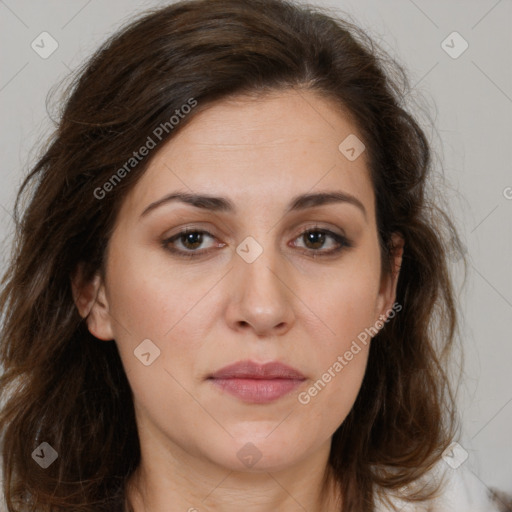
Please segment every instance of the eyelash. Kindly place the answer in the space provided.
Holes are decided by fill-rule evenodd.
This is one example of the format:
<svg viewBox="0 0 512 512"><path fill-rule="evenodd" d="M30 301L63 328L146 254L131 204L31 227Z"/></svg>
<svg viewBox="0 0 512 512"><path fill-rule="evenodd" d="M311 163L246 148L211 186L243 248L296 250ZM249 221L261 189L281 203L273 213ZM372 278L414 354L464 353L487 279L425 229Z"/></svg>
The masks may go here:
<svg viewBox="0 0 512 512"><path fill-rule="evenodd" d="M353 244L344 236L333 232L327 229L313 227L305 230L296 237L295 240L307 234L314 233L321 233L330 236L338 244L337 248L327 251L323 251L312 249L307 249L302 252L311 254L314 258L319 256L324 257L332 256L339 253L347 248L353 247ZM210 237L215 238L212 234L205 230L190 228L186 228L169 238L162 241L162 245L164 249L179 257L189 259L195 258L209 253L216 248L212 248L203 251L193 250L183 251L170 247L170 244L179 239L185 235L193 233L199 233Z"/></svg>

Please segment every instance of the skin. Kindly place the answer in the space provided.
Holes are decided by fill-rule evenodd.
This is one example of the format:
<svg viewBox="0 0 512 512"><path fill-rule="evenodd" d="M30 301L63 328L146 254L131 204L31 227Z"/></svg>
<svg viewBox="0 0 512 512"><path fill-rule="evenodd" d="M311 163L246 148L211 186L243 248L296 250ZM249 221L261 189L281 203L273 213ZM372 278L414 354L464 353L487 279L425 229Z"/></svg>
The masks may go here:
<svg viewBox="0 0 512 512"><path fill-rule="evenodd" d="M375 215L375 198L365 154L350 162L338 149L340 142L358 130L330 101L310 91L285 90L258 97L238 97L208 106L157 152L144 175L124 200L109 246L104 282L99 275L89 284L74 280L75 301L92 334L100 340L115 340L132 390L142 453L141 465L130 483L129 495L135 511L206 510L238 511L242 502L246 511L339 510L335 487L321 488L330 482L327 466L331 437L353 406L365 372L370 342L307 404L298 403L297 394L308 389L348 350L358 335L388 314L393 304L404 242L395 235L394 274L382 274ZM297 390L268 404L249 404L216 388L205 377L227 365L246 358L261 363L276 360L297 368L307 378ZM236 207L235 213L212 212L179 202L168 202L140 218L146 206L172 192L201 193L229 198ZM354 205L344 202L326 204L287 214L287 205L296 194L342 191L354 196L365 206L366 216ZM181 251L211 251L193 259L181 258L162 247L162 243L186 226L212 233L200 243L179 239L170 245ZM339 246L329 235L323 243L308 242L303 231L315 227L343 234L354 244L331 256L319 255ZM264 251L253 263L246 262L235 250L248 235L254 238ZM133 352L147 338L160 348L160 356L146 367ZM261 457L251 468L236 456L246 443L253 443Z"/></svg>

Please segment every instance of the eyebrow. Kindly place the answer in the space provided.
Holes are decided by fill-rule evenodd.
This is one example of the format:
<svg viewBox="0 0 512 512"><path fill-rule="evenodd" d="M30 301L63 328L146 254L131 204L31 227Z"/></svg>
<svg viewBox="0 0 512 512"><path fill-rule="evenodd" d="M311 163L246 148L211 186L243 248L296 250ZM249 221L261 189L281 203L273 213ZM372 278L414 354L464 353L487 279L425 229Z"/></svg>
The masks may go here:
<svg viewBox="0 0 512 512"><path fill-rule="evenodd" d="M165 204L176 201L191 205L197 208L211 211L220 212L234 213L236 208L233 202L226 198L208 195L193 194L176 192L165 196L147 206L139 218L144 217L157 208ZM340 191L329 191L331 192L309 193L296 196L291 201L286 211L288 213L304 210L308 208L330 204L341 203L346 203L355 206L363 213L365 220L367 220L367 212L361 201L353 195Z"/></svg>

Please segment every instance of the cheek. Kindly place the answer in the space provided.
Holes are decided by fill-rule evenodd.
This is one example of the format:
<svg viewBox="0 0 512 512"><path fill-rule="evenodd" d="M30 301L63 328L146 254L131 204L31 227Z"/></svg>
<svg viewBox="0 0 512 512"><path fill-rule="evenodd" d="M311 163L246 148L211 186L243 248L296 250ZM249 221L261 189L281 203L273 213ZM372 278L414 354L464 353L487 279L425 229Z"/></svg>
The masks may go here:
<svg viewBox="0 0 512 512"><path fill-rule="evenodd" d="M313 418L322 418L328 430L335 430L343 421L349 413L358 394L365 373L372 334L375 334L375 310L377 301L379 272L375 262L367 264L363 262L356 269L355 265L345 272L341 272L335 284L330 283L323 286L314 303L322 322L329 328L323 330L324 336L316 336L315 345L322 347L311 352L312 359L315 360L315 376L309 387L298 397L298 401Z"/></svg>
<svg viewBox="0 0 512 512"><path fill-rule="evenodd" d="M200 318L204 318L204 301L200 300L212 286L211 279L191 286L188 277L182 274L169 275L168 269L153 265L148 261L141 263L136 257L117 260L115 265L111 265L109 284L111 292L109 298L116 342L127 378L134 395L135 404L142 413L139 418L149 417L153 423L170 427L169 417L187 424L197 415L197 405L187 392L200 346L203 342L203 337L196 334L201 327Z"/></svg>
<svg viewBox="0 0 512 512"><path fill-rule="evenodd" d="M350 342L366 329L374 325L377 319L376 310L378 303L379 281L379 272L376 262L370 262L366 263L363 261L356 265L346 265L337 275L335 280L332 275L324 279L316 294L312 296L311 291L306 295L304 290L305 297L309 297L316 312L327 328L324 331L326 335L325 344L330 352L344 350L350 346Z"/></svg>
<svg viewBox="0 0 512 512"><path fill-rule="evenodd" d="M194 315L196 309L215 282L211 275L195 274L179 268L172 269L162 258L152 258L143 251L134 251L129 258L121 256L116 259L113 251L112 260L116 263L111 265L109 283L111 312L115 317L123 320L124 331L116 330L122 339L127 331L134 337L152 337L163 341L172 336L174 332L189 315Z"/></svg>
<svg viewBox="0 0 512 512"><path fill-rule="evenodd" d="M203 348L206 338L203 334L209 331L213 322L211 290L218 280L218 276L201 274L184 271L170 271L168 265L141 253L139 258L136 250L128 257L112 251L111 255L113 264L109 267L110 310L113 321L115 338L126 373L139 402L150 404L155 396L170 403L179 400L183 390L178 383L186 383L190 381L198 354ZM145 366L137 355L150 352L149 360L155 360L149 366Z"/></svg>
<svg viewBox="0 0 512 512"><path fill-rule="evenodd" d="M364 300L371 298L361 295L356 298L352 295L347 297L346 310L342 306L338 314L333 313L327 320L336 334L326 338L317 340L322 350L310 351L311 359L315 359L315 370L308 387L299 394L297 399L303 408L304 417L312 418L323 424L321 428L325 432L333 433L345 419L349 413L357 397L365 374L371 340L370 329L373 309L367 305L363 308ZM358 303L360 307L353 310L354 303Z"/></svg>
<svg viewBox="0 0 512 512"><path fill-rule="evenodd" d="M317 423L315 428L326 437L332 435L345 420L353 406L357 397L364 377L368 355L369 345L364 345L356 342L349 351L351 359L347 360L346 352L332 354L328 364L318 374L318 378L311 382L309 386L298 394L297 400L301 409L301 417L304 421Z"/></svg>

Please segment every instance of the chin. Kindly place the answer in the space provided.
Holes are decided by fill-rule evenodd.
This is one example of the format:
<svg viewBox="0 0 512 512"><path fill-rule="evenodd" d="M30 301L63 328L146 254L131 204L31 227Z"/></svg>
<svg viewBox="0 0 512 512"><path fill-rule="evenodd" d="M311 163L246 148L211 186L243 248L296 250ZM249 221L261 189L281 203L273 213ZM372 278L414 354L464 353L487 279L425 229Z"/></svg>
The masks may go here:
<svg viewBox="0 0 512 512"><path fill-rule="evenodd" d="M309 445L304 438L291 439L289 430L284 430L278 435L277 430L269 435L272 429L265 429L265 433L255 432L251 435L247 433L242 436L236 436L223 445L216 444L215 453L211 453L210 445L210 456L214 462L232 471L256 473L263 472L278 472L291 467L307 456L308 452L313 451L314 447ZM274 430L279 423L273 425Z"/></svg>

